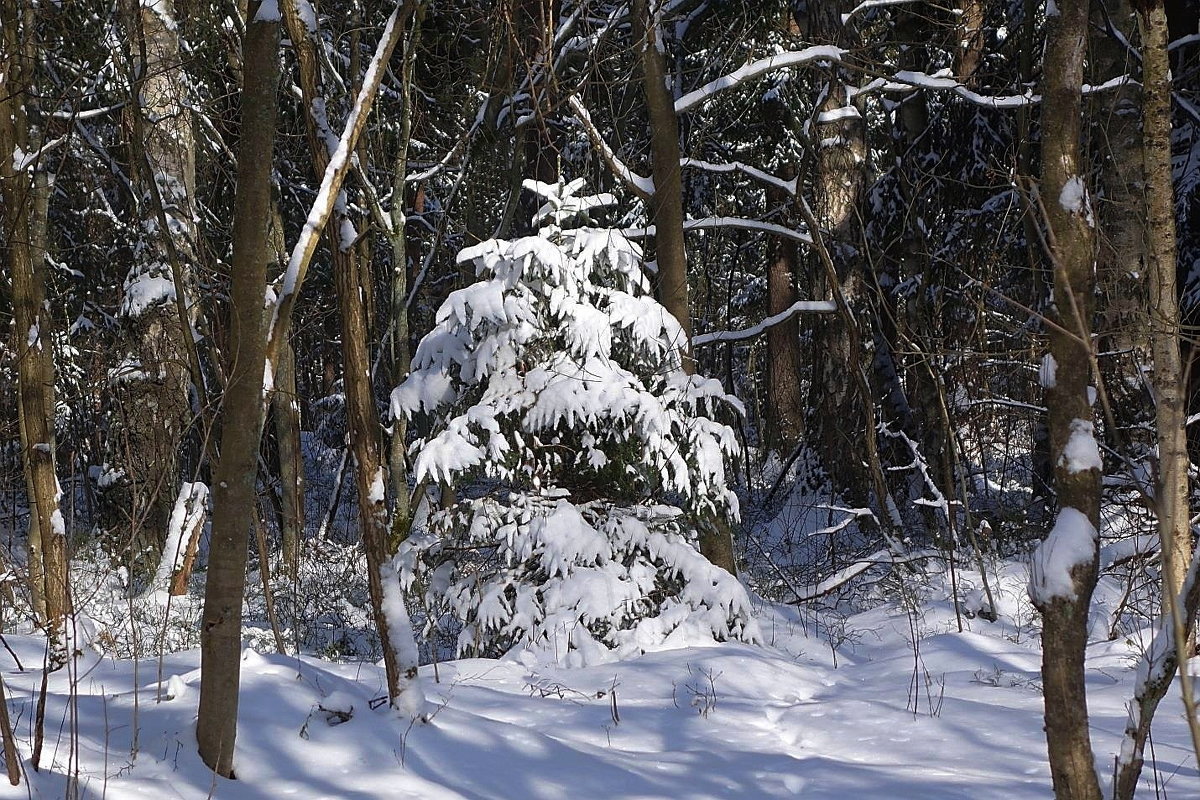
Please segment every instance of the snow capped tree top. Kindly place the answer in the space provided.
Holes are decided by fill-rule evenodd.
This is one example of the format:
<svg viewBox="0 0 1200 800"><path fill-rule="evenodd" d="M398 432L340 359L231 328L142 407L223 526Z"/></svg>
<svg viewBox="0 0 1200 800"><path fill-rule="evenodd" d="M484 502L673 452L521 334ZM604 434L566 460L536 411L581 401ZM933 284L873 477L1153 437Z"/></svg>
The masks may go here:
<svg viewBox="0 0 1200 800"><path fill-rule="evenodd" d="M682 368L683 333L678 321L653 298L640 248L616 231L589 227L564 229L559 226L611 201L610 196L580 196L581 181L555 186L529 181L526 185L547 199L537 216L548 223L537 235L514 240L488 240L460 252L459 263L473 263L480 281L450 294L437 313L435 327L417 347L411 376L392 394L393 415L434 414L433 436L416 443L416 478L451 481L469 472L522 489L564 488L591 496L616 490L625 499L677 500L688 512L736 514L736 498L725 486L725 461L737 451L733 429L711 418L721 408L741 413L741 405L716 381L686 374Z"/></svg>
<svg viewBox="0 0 1200 800"><path fill-rule="evenodd" d="M576 195L583 188L586 182L582 177L567 183L549 184L535 180L527 179L522 182L522 186L546 200L533 217L533 224L540 226L548 220L555 226L561 227L566 223L580 216L585 218L592 209L614 205L617 201L615 196L610 193L602 193L598 195Z"/></svg>

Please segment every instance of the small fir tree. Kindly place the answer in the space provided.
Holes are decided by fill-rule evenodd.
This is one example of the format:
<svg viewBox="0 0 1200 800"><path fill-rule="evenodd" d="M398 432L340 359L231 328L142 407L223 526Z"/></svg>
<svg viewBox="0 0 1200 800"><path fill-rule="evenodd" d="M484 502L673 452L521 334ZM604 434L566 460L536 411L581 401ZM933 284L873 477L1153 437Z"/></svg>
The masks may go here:
<svg viewBox="0 0 1200 800"><path fill-rule="evenodd" d="M538 646L577 662L633 653L696 635L720 639L757 639L746 592L734 577L703 559L695 547L694 520L737 517L737 499L727 485L727 462L736 450L735 433L717 416L743 409L716 381L684 373L681 326L653 297L639 248L617 231L588 226L588 212L613 202L611 195L579 196L582 180L563 185L525 182L547 201L537 213L538 235L512 241L490 240L460 252L459 262L474 264L479 281L450 295L438 311L435 328L419 343L411 375L391 396L394 416L428 414L430 434L414 443L416 480L452 486L459 497L402 546L397 560L407 588L422 594L432 621L447 615L460 625L459 654L496 655L518 645Z"/></svg>

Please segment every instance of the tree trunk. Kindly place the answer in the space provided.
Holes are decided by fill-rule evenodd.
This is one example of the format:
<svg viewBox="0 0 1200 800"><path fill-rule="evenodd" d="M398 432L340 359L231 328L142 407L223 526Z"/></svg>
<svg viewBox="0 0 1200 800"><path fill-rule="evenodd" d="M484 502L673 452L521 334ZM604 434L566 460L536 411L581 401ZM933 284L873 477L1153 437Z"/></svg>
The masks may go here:
<svg viewBox="0 0 1200 800"><path fill-rule="evenodd" d="M515 16L520 40L520 50L528 75L541 75L541 80L532 85L534 96L534 118L531 124L533 130L520 137L523 151L521 158L524 168L522 177L528 176L551 185L559 179L558 155L560 151L551 123L552 110L556 105L554 71L554 38L558 25L558 7L554 0L516 0ZM526 199L525 218L520 220L520 225L527 225L542 201L526 191L521 195Z"/></svg>
<svg viewBox="0 0 1200 800"><path fill-rule="evenodd" d="M338 198L328 238L340 311L344 386L349 440L354 457L355 477L372 608L383 651L389 699L394 705L416 677L418 665L413 658L402 659L393 643L402 636L412 637L411 631L391 631L392 627L404 621L388 617L383 579L385 570L395 580L388 567L395 550L390 544L389 516L386 503L387 471L383 454L382 435L371 379L369 346L370 336L363 282L352 241L346 241L343 232L349 226L345 197ZM307 106L313 109L324 102L313 34L304 28L294 0L284 2L284 17L297 54L302 92ZM305 119L315 175L322 176L331 161L327 121L311 113ZM403 203L403 193L392 202ZM404 647L406 654L416 647Z"/></svg>
<svg viewBox="0 0 1200 800"><path fill-rule="evenodd" d="M168 583L168 589L170 596L178 597L187 595L188 586L198 553L200 540L207 514L202 510L195 514L190 525L182 531L179 543L182 552L178 557L173 553L163 555L170 558L174 567ZM189 507L194 503L207 503L207 496L197 496L192 489L193 484L184 484L180 499L191 513L193 509ZM185 500L183 492L187 492L188 496Z"/></svg>
<svg viewBox="0 0 1200 800"><path fill-rule="evenodd" d="M1186 413L1185 377L1181 357L1174 198L1171 157L1171 75L1167 47L1167 20L1162 0L1138 2L1139 20L1143 46L1143 194L1145 205L1145 252L1150 291L1149 326L1153 363L1151 382L1155 396L1159 466L1156 488L1159 534L1164 556L1164 599L1179 596L1191 557L1191 534L1188 499L1188 458L1185 429Z"/></svg>
<svg viewBox="0 0 1200 800"><path fill-rule="evenodd" d="M859 237L857 213L865 184L863 166L866 153L863 122L858 116L841 114L817 122L812 137L819 143L813 180L813 211L822 231L827 231L827 248L837 270L828 272L815 254L810 254L813 287L824 286L828 297L839 293L858 321L859 331L851 331L849 317L841 315L818 319L813 327L814 371L811 407L815 409L812 434L835 489L847 492L854 504L865 505L874 482L858 454L858 445L869 426L874 437L874 415L859 414L873 403L871 396L857 397L856 373L861 369L853 338L870 341L872 335L864 320L864 265L855 248ZM837 0L810 5L807 27L812 42L852 47L840 14L851 6ZM822 113L843 110L849 101L845 85L853 79L841 69L833 68L818 100ZM885 495L877 498L882 520L887 514Z"/></svg>
<svg viewBox="0 0 1200 800"><path fill-rule="evenodd" d="M668 72L658 20L658 0L634 0L631 17L635 47L638 54L649 121L654 192L650 202L651 217L655 227L654 252L658 270L658 290L660 302L678 321L683 331L684 369L690 373L694 370L690 343L692 330L684 231L684 210L680 162L679 128L672 94L668 85Z"/></svg>
<svg viewBox="0 0 1200 800"><path fill-rule="evenodd" d="M273 374L269 393L270 419L274 431L276 464L280 485L280 494L275 500L280 531L283 573L294 580L298 574L301 541L303 537L306 523L305 496L305 480L301 436L301 419L294 346L290 338L285 337L281 342L277 358L272 366ZM278 199L273 191L269 243L271 258L276 264L286 264L289 257Z"/></svg>
<svg viewBox="0 0 1200 800"><path fill-rule="evenodd" d="M1200 599L1194 578L1186 587L1191 553L1191 530L1188 497L1188 455L1185 429L1186 385L1180 349L1180 321L1176 265L1176 239L1171 157L1171 81L1167 45L1167 19L1162 0L1137 4L1143 56L1143 116L1142 169L1146 227L1145 252L1149 286L1148 327L1153 360L1150 382L1154 390L1157 425L1158 467L1155 484L1157 526L1163 554L1163 624L1155 637L1165 637L1174 644L1173 652L1158 669L1148 669L1145 674L1159 678L1142 682L1126 732L1126 743L1118 757L1113 796L1121 800L1133 797L1143 763L1143 753L1153 717L1179 663L1185 663L1191 648L1188 635ZM1190 678L1183 673L1185 707L1190 703ZM1194 718L1194 708L1184 708L1190 718ZM1152 654L1162 648L1150 647ZM1200 758L1200 742L1195 743Z"/></svg>
<svg viewBox="0 0 1200 800"><path fill-rule="evenodd" d="M1129 717L1115 763L1112 790L1112 800L1133 800L1144 763L1143 756L1153 718L1162 699L1166 695L1178 667L1180 650L1176 642L1176 627L1170 613L1164 613L1160 618L1153 643L1146 651L1137 671L1137 684L1128 705ZM1200 564L1193 563L1180 600L1186 629L1190 629L1195 622L1200 601L1200 583L1197 579L1196 571Z"/></svg>
<svg viewBox="0 0 1200 800"><path fill-rule="evenodd" d="M294 579L298 567L299 549L305 526L305 482L301 444L301 421L296 379L295 355L291 342L284 342L275 370L271 405L279 464L281 521L282 559L285 573Z"/></svg>
<svg viewBox="0 0 1200 800"><path fill-rule="evenodd" d="M53 323L46 300L45 256L50 185L45 173L35 172L37 164L25 164L27 155L39 147L30 134L27 107L35 102L31 89L37 54L34 38L34 9L28 4L7 0L0 7L0 192L3 236L7 244L13 299L14 349L18 354L18 415L28 502L31 509L28 549L28 567L35 612L45 627L51 646L51 666L56 669L65 663L64 619L68 612L67 553L65 522L59 507L60 490L56 474L55 407L55 367L53 351Z"/></svg>
<svg viewBox="0 0 1200 800"><path fill-rule="evenodd" d="M798 315L793 315L790 319L767 329L768 379L768 412L770 445L778 449L781 457L785 457L803 440L805 405L801 381L800 325ZM784 312L798 300L794 282L799 263L795 241L776 236L770 256L767 275L769 316ZM791 198L781 196L781 192L768 190L769 204L790 203Z"/></svg>
<svg viewBox="0 0 1200 800"><path fill-rule="evenodd" d="M263 382L266 352L266 319L263 311L268 253L270 181L278 97L280 27L277 19L258 19L253 6L243 45L245 71L234 222L231 297L232 308L220 456L214 481L211 543L201 635L202 673L197 731L200 756L218 775L232 778L238 704L242 603L246 575L248 536L257 514L255 485L263 418Z"/></svg>
<svg viewBox="0 0 1200 800"><path fill-rule="evenodd" d="M1029 592L1043 619L1043 675L1046 735L1054 790L1058 800L1098 800L1100 792L1089 734L1084 664L1089 606L1097 575L1101 468L1093 434L1093 415L1089 396L1092 359L1090 339L1094 264L1092 218L1080 148L1083 71L1086 51L1088 0L1060 0L1058 16L1050 18L1045 54L1042 118L1042 175L1041 190L1055 275L1053 316L1057 325L1050 330L1050 354L1056 366L1046 388L1050 442L1059 510L1057 520L1035 557ZM1074 556L1063 560L1064 548Z"/></svg>
<svg viewBox="0 0 1200 800"><path fill-rule="evenodd" d="M180 478L180 446L191 415L189 392L192 364L188 346L194 321L195 196L195 146L191 112L187 104L188 84L180 59L180 45L173 0L151 4L126 3L126 24L130 32L133 101L129 113L133 123L133 181L141 197L141 237L124 283L121 313L132 367L116 387L124 413L119 416L121 452L112 460L124 470L123 488L108 504L119 504L120 518L132 520L131 561L141 571L152 570L159 561Z"/></svg>
<svg viewBox="0 0 1200 800"><path fill-rule="evenodd" d="M416 51L421 32L425 6L421 4L414 13L411 33L404 56L403 79L401 83L402 104L398 146L395 154L391 214L391 301L392 331L389 341L392 385L397 386L406 379L411 367L410 329L408 311L409 276L416 273L409 266L419 262L419 250L409 238L406 213L408 153L412 139L415 114L413 86L416 63ZM392 418L392 434L389 442L388 461L394 499L391 541L396 544L407 537L411 525L412 505L408 484L407 419L403 414ZM419 187L414 193L414 212L424 212L424 193Z"/></svg>
<svg viewBox="0 0 1200 800"><path fill-rule="evenodd" d="M679 128L672 93L668 84L668 72L658 15L659 0L634 0L631 12L634 45L638 54L650 128L652 173L655 189L650 201L651 216L655 227L654 250L658 273L658 293L660 302L678 321L682 329L683 368L690 374L695 367L691 352L691 323L687 264L684 231L684 208L680 161ZM714 564L736 575L731 527L725 519L697 520L701 553Z"/></svg>
<svg viewBox="0 0 1200 800"><path fill-rule="evenodd" d="M1140 89L1135 83L1092 96L1088 108L1094 126L1103 126L1103 135L1096 137L1101 157L1099 175L1100 197L1096 204L1097 223L1105 235L1097 237L1097 283L1102 305L1096 319L1101 367L1117 425L1105 432L1110 445L1128 451L1131 458L1140 461L1154 446L1143 369L1149 362L1150 346L1146 312L1148 305L1145 256L1146 216L1142 197L1146 186L1142 160L1143 141L1138 110ZM1135 23L1126 0L1108 0L1103 20L1094 12L1090 62L1093 84L1139 69L1136 56L1127 43L1135 40ZM1112 24L1118 35L1111 34L1102 24Z"/></svg>
<svg viewBox="0 0 1200 800"><path fill-rule="evenodd" d="M985 4L984 0L958 0L958 22L956 28L957 46L955 51L954 72L957 80L967 85L974 85L976 74L985 54Z"/></svg>

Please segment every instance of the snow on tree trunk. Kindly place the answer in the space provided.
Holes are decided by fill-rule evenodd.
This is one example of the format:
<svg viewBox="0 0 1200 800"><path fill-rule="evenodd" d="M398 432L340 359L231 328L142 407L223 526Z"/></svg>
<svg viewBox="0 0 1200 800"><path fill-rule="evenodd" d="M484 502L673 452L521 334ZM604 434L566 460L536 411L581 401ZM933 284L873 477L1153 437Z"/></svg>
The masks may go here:
<svg viewBox="0 0 1200 800"><path fill-rule="evenodd" d="M29 581L35 613L45 626L51 644L50 665L54 670L66 663L65 617L69 611L68 560L65 523L60 508L61 493L57 477L55 428L56 408L52 307L46 296L46 241L51 181L45 172L38 172L23 154L37 151L38 144L26 110L37 103L33 72L36 62L37 44L33 8L8 3L0 7L0 237L6 238L14 330L13 348L17 354L17 414L30 514L28 551Z"/></svg>
<svg viewBox="0 0 1200 800"><path fill-rule="evenodd" d="M461 498L403 543L397 560L405 586L424 595L429 629L446 621L458 627L459 653L498 653L522 644L571 662L588 662L694 637L756 640L747 593L734 577L696 552L695 520L737 518L737 499L727 485L727 461L737 448L734 431L714 417L742 408L716 381L685 373L680 323L654 298L642 268L642 252L619 232L588 227L566 230L562 225L613 198L577 196L582 180L554 187L531 181L525 184L548 200L535 219L540 235L511 241L489 240L461 252L458 261L474 265L480 281L449 296L437 313L437 324L417 348L411 376L392 394L393 416L431 415L432 433L416 443L416 480L452 483Z"/></svg>
<svg viewBox="0 0 1200 800"><path fill-rule="evenodd" d="M180 476L180 446L193 411L189 396L191 377L189 346L196 315L194 263L196 259L195 152L189 83L181 62L179 33L173 0L143 0L130 8L125 23L131 41L134 102L128 111L133 130L130 144L133 183L140 196L140 233L123 286L119 316L126 345L125 361L112 383L119 409L109 460L123 470L123 478L108 487L102 497L113 526L122 531L121 540L132 543L131 561L148 577L161 556Z"/></svg>
<svg viewBox="0 0 1200 800"><path fill-rule="evenodd" d="M1143 765L1143 753L1157 706L1167 691L1180 662L1185 663L1194 646L1189 639L1200 603L1191 544L1187 442L1185 428L1187 405L1185 370L1181 359L1180 340L1181 331L1176 270L1177 250L1171 158L1171 80L1168 53L1167 15L1162 1L1137 4L1143 56L1143 164L1146 231L1146 264L1150 294L1146 317L1154 368L1149 379L1154 390L1158 460L1155 481L1157 527L1163 555L1163 618L1139 671L1138 686L1130 706L1130 717L1115 768L1113 797L1122 800L1133 797ZM1185 709L1196 757L1200 760L1200 729L1196 724L1190 677L1185 669L1180 674Z"/></svg>
<svg viewBox="0 0 1200 800"><path fill-rule="evenodd" d="M1045 389L1049 431L1059 515L1035 555L1029 595L1043 617L1042 645L1045 718L1049 760L1055 794L1059 800L1099 800L1100 791L1090 738L1084 669L1088 612L1097 577L1101 471L1098 450L1092 434L1092 387L1091 316L1094 281L1093 218L1082 172L1086 167L1081 152L1081 105L1089 4L1083 0L1061 0L1058 14L1050 19L1045 55L1041 193L1054 271L1054 314L1058 324L1049 331L1050 351L1056 365L1052 384Z"/></svg>
<svg viewBox="0 0 1200 800"><path fill-rule="evenodd" d="M184 482L175 501L166 531L162 556L150 587L151 592L170 587L170 594L178 596L186 593L187 578L196 555L200 532L205 522L209 494L208 487L202 483Z"/></svg>

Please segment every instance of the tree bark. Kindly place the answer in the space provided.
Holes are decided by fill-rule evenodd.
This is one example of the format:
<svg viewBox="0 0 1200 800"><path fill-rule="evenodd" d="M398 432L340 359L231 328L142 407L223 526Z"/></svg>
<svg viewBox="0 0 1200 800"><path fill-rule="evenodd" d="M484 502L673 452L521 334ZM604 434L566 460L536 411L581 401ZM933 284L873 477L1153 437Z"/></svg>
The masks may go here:
<svg viewBox="0 0 1200 800"><path fill-rule="evenodd" d="M682 329L681 351L684 370L690 374L695 367L691 352L692 323L690 313L688 276L684 229L684 208L680 161L679 126L668 81L668 71L661 31L658 21L659 0L633 0L631 18L635 49L638 55L650 129L652 163L651 168L655 189L650 201L651 216L655 227L654 250L658 273L658 294L660 302L678 321ZM736 575L731 525L725 519L698 520L700 552L714 564Z"/></svg>
<svg viewBox="0 0 1200 800"><path fill-rule="evenodd" d="M304 502L305 480L301 447L301 421L296 379L295 355L291 342L284 342L278 362L275 366L274 387L271 398L271 407L279 462L282 556L284 572L294 579L298 567L300 542L304 533L306 515Z"/></svg>
<svg viewBox="0 0 1200 800"><path fill-rule="evenodd" d="M1101 158L1098 181L1100 190L1095 212L1103 236L1097 237L1097 269L1098 296L1103 300L1096 320L1101 367L1117 425L1105 431L1110 444L1123 449L1135 446L1129 457L1139 460L1154 447L1143 367L1150 363L1150 337L1146 317L1149 300L1147 293L1146 219L1143 195L1146 186L1143 168L1143 143L1139 111L1141 86L1134 84L1097 94L1088 101L1093 129L1103 133L1095 137ZM1091 39L1092 84L1098 84L1116 75L1137 72L1137 56L1128 43L1135 40L1136 23L1127 0L1106 0L1104 16L1094 12Z"/></svg>
<svg viewBox="0 0 1200 800"><path fill-rule="evenodd" d="M672 95L668 85L668 72L658 20L658 0L634 0L631 17L635 48L638 55L650 129L652 174L655 190L650 202L651 217L655 227L654 252L658 270L658 291L660 303L676 318L683 330L682 350L685 370L690 373L694 370L690 343L692 330L684 230L684 210L680 162L679 128Z"/></svg>
<svg viewBox="0 0 1200 800"><path fill-rule="evenodd" d="M116 387L123 414L119 415L121 450L112 460L125 471L122 487L107 505L119 505L119 518L132 521L131 560L141 571L157 566L180 479L180 448L191 414L189 391L193 364L189 345L195 317L195 147L187 81L180 58L180 43L173 0L150 4L125 3L125 14L131 48L132 99L129 114L132 121L133 181L141 197L141 237L124 283L121 316L132 368Z"/></svg>
<svg viewBox="0 0 1200 800"><path fill-rule="evenodd" d="M1167 20L1162 0L1143 0L1137 4L1143 48L1143 194L1145 206L1145 252L1150 294L1148 310L1153 367L1150 378L1155 396L1159 466L1156 487L1159 536L1164 555L1164 599L1177 597L1183 585L1191 555L1191 531L1188 500L1188 456L1185 430L1186 410L1185 379L1181 356L1174 197L1171 158L1171 77L1167 46Z"/></svg>
<svg viewBox="0 0 1200 800"><path fill-rule="evenodd" d="M283 573L294 580L298 572L301 542L306 524L305 493L306 488L301 437L301 414L294 345L290 338L284 337L274 363L269 398L269 417L274 432L276 464L280 485L280 495L274 499L280 531ZM277 195L273 191L269 243L270 258L277 264L286 264L289 257Z"/></svg>
<svg viewBox="0 0 1200 800"><path fill-rule="evenodd" d="M805 407L801 377L800 324L798 315L767 329L768 375L768 412L770 444L778 449L781 457L785 457L803 440ZM793 305L798 298L794 283L799 261L795 242L782 237L776 237L770 255L767 278L768 292L768 316L781 313ZM791 198L783 196L781 192L768 190L769 204L784 203L790 204Z"/></svg>
<svg viewBox="0 0 1200 800"><path fill-rule="evenodd" d="M836 269L828 272L816 254L810 254L813 287L825 287L829 297L839 293L858 322L842 314L817 320L812 331L814 370L811 405L815 410L811 435L820 448L822 461L836 490L847 492L854 504L865 505L872 489L878 493L869 469L864 469L857 445L864 435L874 437L874 414L846 413L847 409L867 410L874 404L870 394L857 398L861 351L853 339L869 342L872 337L864 313L864 262L854 248L859 237L858 212L865 184L863 168L866 153L863 121L854 115L836 115L814 125L813 139L818 143L813 187L815 219L827 236L826 245ZM851 6L840 0L810 4L806 27L813 42L853 47L840 14ZM840 68L833 68L818 100L822 113L844 109L848 101L847 84L853 79ZM886 494L877 497L881 520L888 515ZM850 331L850 324L858 324L859 331Z"/></svg>
<svg viewBox="0 0 1200 800"><path fill-rule="evenodd" d="M1147 318L1153 364L1150 380L1154 392L1157 423L1158 468L1155 478L1157 525L1163 556L1163 625L1155 637L1167 637L1175 646L1160 668L1145 671L1159 679L1145 681L1136 695L1122 750L1117 762L1113 797L1122 800L1132 799L1143 764L1143 754L1153 716L1180 662L1185 664L1191 649L1188 633L1195 619L1200 596L1194 578L1188 588L1188 566L1191 559L1191 531L1188 495L1188 455L1185 429L1186 385L1180 347L1180 317L1176 265L1177 261L1174 201L1171 160L1171 83L1166 12L1162 0L1148 0L1137 3L1142 45L1142 173L1146 223L1144 248L1150 295ZM1194 740L1197 736L1189 676L1182 672L1185 706ZM1199 758L1200 742L1194 741Z"/></svg>
<svg viewBox="0 0 1200 800"><path fill-rule="evenodd" d="M401 86L402 106L397 149L394 157L393 200L390 214L391 276L390 312L392 319L391 337L388 342L392 385L397 386L406 379L411 367L411 353L408 303L410 264L419 262L419 250L409 238L406 208L407 193L408 153L412 139L415 113L413 86L416 62L416 49L420 36L425 7L423 3L416 10L409 40L406 46ZM407 439L407 417L401 415L392 418L392 430L388 453L388 461L394 498L392 529L392 540L397 543L408 535L412 512L408 478ZM414 191L414 212L424 212L423 190Z"/></svg>
<svg viewBox="0 0 1200 800"><path fill-rule="evenodd" d="M56 474L55 406L56 373L53 352L53 321L46 300L45 258L50 187L46 173L36 171L38 164L26 162L38 146L30 132L27 107L35 102L32 90L37 53L34 37L34 9L29 4L8 0L0 6L0 192L3 236L7 243L13 300L14 350L18 355L18 417L28 500L31 510L28 547L28 568L35 612L46 630L51 646L51 669L65 664L64 619L69 610L65 521L59 507L60 490Z"/></svg>
<svg viewBox="0 0 1200 800"><path fill-rule="evenodd" d="M246 574L248 537L257 514L255 485L263 419L263 384L266 350L266 319L262 308L265 293L271 194L270 180L278 99L280 25L277 19L259 19L252 7L243 45L244 82L233 239L230 348L227 357L227 382L224 399L220 459L215 473L211 543L201 635L201 682L197 732L200 756L219 776L233 777L238 702L242 605Z"/></svg>
<svg viewBox="0 0 1200 800"><path fill-rule="evenodd" d="M1094 282L1093 223L1080 148L1083 74L1087 40L1088 0L1060 0L1058 17L1050 17L1045 53L1042 116L1042 172L1041 191L1055 276L1052 313L1057 323L1050 331L1050 353L1057 366L1047 388L1048 423L1060 519L1047 535L1049 539L1063 532L1057 527L1084 517L1094 532L1099 530L1100 470L1095 463L1081 462L1066 451L1069 443L1079 447L1078 437L1092 437L1093 416L1089 394L1091 379L1091 317ZM1092 535L1090 556L1079 555L1073 564L1056 564L1047 555L1045 568L1067 572L1070 590L1031 578L1031 596L1043 617L1043 676L1046 732L1053 785L1057 800L1098 800L1100 793L1089 733L1084 664L1089 608L1098 568L1098 540ZM1071 542L1082 547L1078 525Z"/></svg>
<svg viewBox="0 0 1200 800"><path fill-rule="evenodd" d="M954 66L955 77L961 82L970 86L976 83L976 75L985 53L984 43L985 27L985 0L958 0L958 21L955 32L957 37Z"/></svg>
<svg viewBox="0 0 1200 800"><path fill-rule="evenodd" d="M391 631L391 627L400 621L390 619L385 609L384 571L395 552L390 543L389 515L386 503L387 471L380 424L371 381L369 344L370 336L362 277L352 243L342 236L349 222L345 199L341 196L336 204L328 238L340 313L344 386L349 440L354 457L355 477L372 608L383 651L389 700L394 704L416 676L417 663L403 663L393 644L394 636L411 636L411 631ZM324 103L315 43L297 13L296 0L284 0L284 18L297 55L301 88L306 105L313 110ZM315 175L321 177L332 159L327 142L328 121L317 114L306 114L306 127ZM403 193L392 202L403 203Z"/></svg>

